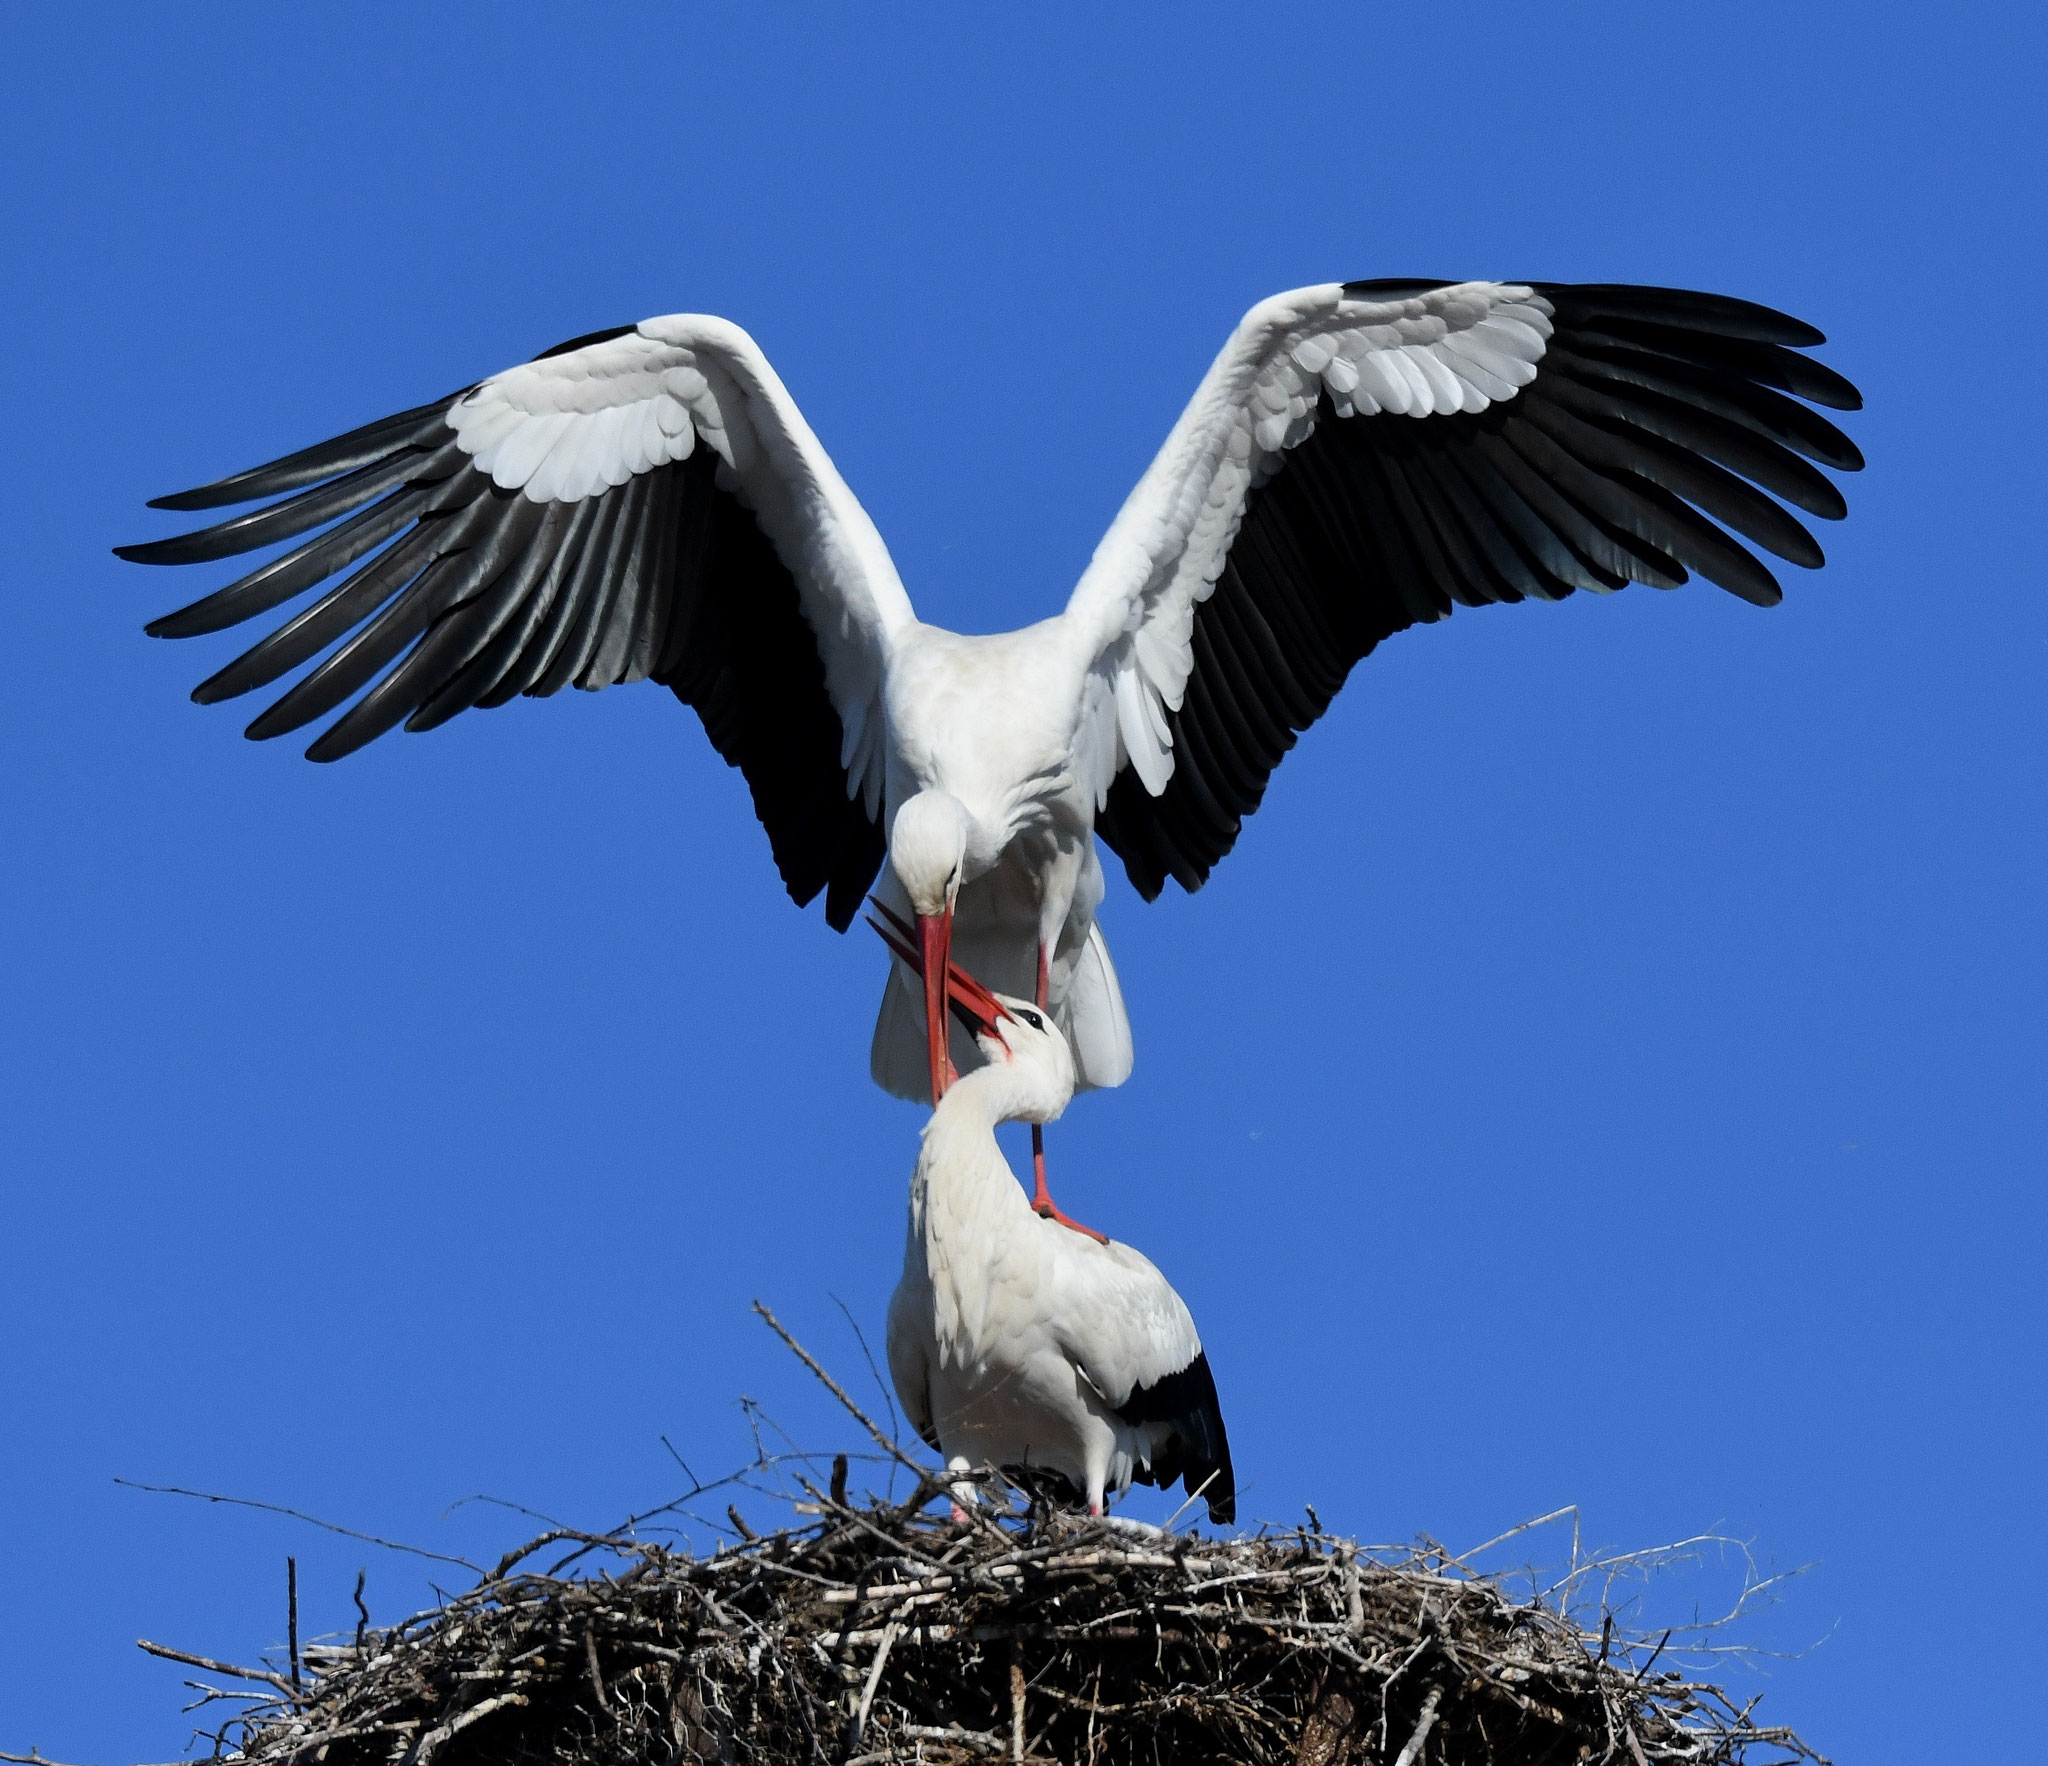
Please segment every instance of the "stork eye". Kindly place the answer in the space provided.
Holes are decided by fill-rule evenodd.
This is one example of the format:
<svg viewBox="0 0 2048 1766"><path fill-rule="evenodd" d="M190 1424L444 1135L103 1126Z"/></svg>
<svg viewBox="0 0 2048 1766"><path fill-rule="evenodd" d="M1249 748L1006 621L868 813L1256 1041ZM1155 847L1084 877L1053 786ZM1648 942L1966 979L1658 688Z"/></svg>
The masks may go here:
<svg viewBox="0 0 2048 1766"><path fill-rule="evenodd" d="M1045 1027L1042 1018L1035 1012L1028 1009L1020 1009L1017 1015L1031 1028L1036 1031L1043 1031Z"/></svg>

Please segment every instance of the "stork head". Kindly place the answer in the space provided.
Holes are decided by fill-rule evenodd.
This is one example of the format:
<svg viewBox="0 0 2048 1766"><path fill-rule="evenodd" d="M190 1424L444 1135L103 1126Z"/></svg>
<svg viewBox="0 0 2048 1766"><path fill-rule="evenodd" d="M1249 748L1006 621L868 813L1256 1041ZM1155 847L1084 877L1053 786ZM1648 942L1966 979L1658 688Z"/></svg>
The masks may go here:
<svg viewBox="0 0 2048 1766"><path fill-rule="evenodd" d="M937 1104L952 1076L946 1049L945 998L954 906L962 880L973 822L965 806L948 792L927 789L908 798L897 811L888 845L892 864L910 899L916 919L925 991L933 1103Z"/></svg>
<svg viewBox="0 0 2048 1766"><path fill-rule="evenodd" d="M890 860L920 919L950 914L962 880L973 822L965 805L948 791L926 789L906 799L896 814L889 842Z"/></svg>
<svg viewBox="0 0 2048 1766"><path fill-rule="evenodd" d="M1071 1100L1077 1084L1072 1048L1048 1010L1028 1001L993 993L954 967L947 1001L954 1015L970 1032L1004 1087L1003 1120L1043 1123L1058 1118Z"/></svg>

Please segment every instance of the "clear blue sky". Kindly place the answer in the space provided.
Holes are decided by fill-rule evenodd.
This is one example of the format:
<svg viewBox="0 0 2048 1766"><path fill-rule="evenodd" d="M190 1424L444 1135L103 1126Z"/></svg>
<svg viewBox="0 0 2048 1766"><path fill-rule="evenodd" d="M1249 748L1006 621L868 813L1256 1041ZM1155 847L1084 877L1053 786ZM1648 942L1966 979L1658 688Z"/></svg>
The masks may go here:
<svg viewBox="0 0 2048 1766"><path fill-rule="evenodd" d="M1992 1572L2022 1599L2042 1554L2043 696L2048 620L2040 576L2042 20L2035 7L1038 7L964 24L956 7L345 6L30 8L12 20L1 84L8 688L0 702L0 1052L6 1093L0 1327L0 1746L93 1762L170 1759L186 1741L178 1672L133 1650L138 1635L243 1658L281 1638L283 1556L299 1554L309 1631L343 1626L358 1565L380 1619L426 1602L431 1568L258 1516L133 1494L115 1476L250 1494L451 1552L491 1552L527 1523L455 1500L480 1492L595 1525L678 1489L663 1433L700 1469L742 1456L746 1392L812 1443L849 1438L745 1308L759 1294L847 1373L860 1371L834 1293L878 1336L919 1118L864 1077L883 952L785 901L738 779L658 688L520 703L320 769L184 698L232 642L153 643L140 626L228 573L147 573L106 550L171 529L142 502L427 398L576 333L677 309L724 313L755 332L881 527L926 617L991 630L1052 612L1239 312L1301 282L1395 274L1638 280L1721 289L1811 318L1868 399L1849 521L1769 614L1705 586L1459 615L1388 642L1294 755L1207 891L1145 907L1115 880L1105 919L1135 1012L1139 1070L1054 1131L1062 1201L1154 1255L1202 1323L1249 1491L1243 1513L1465 1545L1574 1500L1600 1543L1641 1546L1718 1526L1806 1575L1746 1635L1812 1653L1744 1684L1845 1763L1952 1752L1958 1713L1920 1679L1930 1647L1969 1682L1968 1751L2013 1760L2039 1739L2027 1629L1970 1634Z"/></svg>

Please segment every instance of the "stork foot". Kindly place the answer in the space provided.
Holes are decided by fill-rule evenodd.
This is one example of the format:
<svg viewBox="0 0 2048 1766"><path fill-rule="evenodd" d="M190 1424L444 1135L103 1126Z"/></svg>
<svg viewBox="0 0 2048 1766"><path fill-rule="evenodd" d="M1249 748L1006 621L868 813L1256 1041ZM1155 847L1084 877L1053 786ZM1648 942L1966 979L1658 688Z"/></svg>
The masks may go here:
<svg viewBox="0 0 2048 1766"><path fill-rule="evenodd" d="M1048 1194L1042 1190L1032 1201L1033 1211L1039 1215L1104 1244L1109 1242L1108 1236L1077 1221L1060 1210Z"/></svg>
<svg viewBox="0 0 2048 1766"><path fill-rule="evenodd" d="M1046 1178L1042 1124L1034 1124L1032 1129L1034 1189L1031 1205L1034 1212L1104 1244L1109 1242L1107 1236L1075 1220L1059 1209L1050 1196Z"/></svg>

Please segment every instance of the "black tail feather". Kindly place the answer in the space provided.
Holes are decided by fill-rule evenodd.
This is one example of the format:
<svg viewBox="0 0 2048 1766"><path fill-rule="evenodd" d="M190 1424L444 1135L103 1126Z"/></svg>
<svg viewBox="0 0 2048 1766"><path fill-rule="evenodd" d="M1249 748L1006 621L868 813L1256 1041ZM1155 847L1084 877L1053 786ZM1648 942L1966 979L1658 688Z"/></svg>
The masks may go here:
<svg viewBox="0 0 2048 1766"><path fill-rule="evenodd" d="M1213 1376L1204 1350L1184 1368L1148 1386L1135 1389L1116 1413L1128 1425L1165 1424L1170 1431L1167 1441L1156 1450L1151 1465L1134 1473L1135 1481L1166 1489L1181 1480L1191 1499L1198 1493L1205 1498L1211 1523L1224 1526L1234 1522L1236 1489L1226 1432Z"/></svg>

